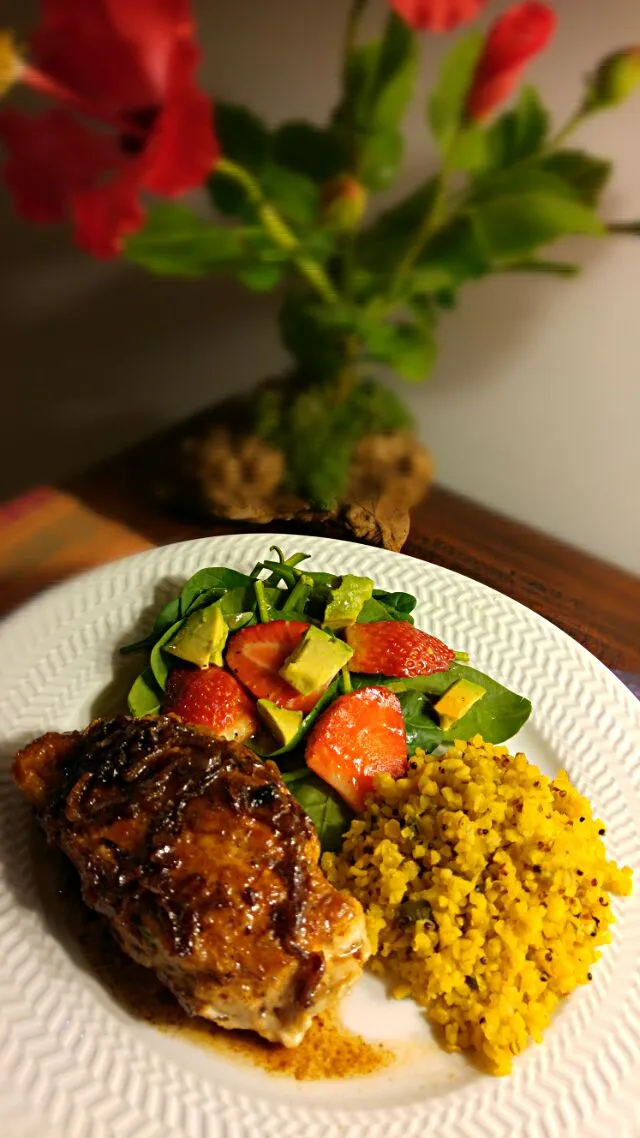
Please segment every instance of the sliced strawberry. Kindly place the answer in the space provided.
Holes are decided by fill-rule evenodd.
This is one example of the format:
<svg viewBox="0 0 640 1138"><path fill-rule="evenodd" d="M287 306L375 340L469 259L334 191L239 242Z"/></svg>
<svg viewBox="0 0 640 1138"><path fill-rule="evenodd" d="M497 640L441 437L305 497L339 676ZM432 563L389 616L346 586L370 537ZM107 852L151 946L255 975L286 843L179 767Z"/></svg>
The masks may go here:
<svg viewBox="0 0 640 1138"><path fill-rule="evenodd" d="M406 621L384 621L351 625L346 632L346 638L354 653L349 662L349 670L357 673L378 674L395 677L409 677L429 674L448 670L455 658L455 653L440 640L416 628Z"/></svg>
<svg viewBox="0 0 640 1138"><path fill-rule="evenodd" d="M277 620L241 629L229 638L226 654L226 663L245 686L258 698L268 699L286 709L303 711L305 715L312 709L324 689L303 696L279 675L279 670L300 642L309 625L305 622Z"/></svg>
<svg viewBox="0 0 640 1138"><path fill-rule="evenodd" d="M222 668L211 666L206 669L178 667L170 671L165 692L164 711L174 713L190 723L207 727L218 737L229 740L243 741L256 732L258 728L257 714L253 702L235 678Z"/></svg>
<svg viewBox="0 0 640 1138"><path fill-rule="evenodd" d="M407 747L405 726L400 703L396 695L384 687L369 687L339 697L321 714L308 736L305 754L307 765L338 792L355 811L363 810L366 796L375 789L375 775L384 771L398 778L407 770Z"/></svg>

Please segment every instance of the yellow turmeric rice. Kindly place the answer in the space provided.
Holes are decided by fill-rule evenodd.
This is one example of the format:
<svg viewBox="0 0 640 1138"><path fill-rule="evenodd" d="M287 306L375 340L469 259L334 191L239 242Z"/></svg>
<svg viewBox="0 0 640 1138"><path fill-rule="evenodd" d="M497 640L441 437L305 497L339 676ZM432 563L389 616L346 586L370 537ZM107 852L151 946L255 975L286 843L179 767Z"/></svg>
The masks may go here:
<svg viewBox="0 0 640 1138"><path fill-rule="evenodd" d="M631 871L607 860L602 839L606 830L563 771L551 781L521 754L511 757L506 748L489 745L478 736L468 743L456 742L443 758L417 751L404 778L379 775L376 795L369 798L364 814L352 822L340 854L324 854L323 866L331 882L355 895L364 905L373 952L372 969L386 978L395 997L413 997L426 1011L447 1049L473 1052L483 1067L496 1074L508 1074L513 1056L522 1051L530 1038L539 1041L559 1000L589 980L599 947L610 940L610 893L625 895L631 892Z"/></svg>

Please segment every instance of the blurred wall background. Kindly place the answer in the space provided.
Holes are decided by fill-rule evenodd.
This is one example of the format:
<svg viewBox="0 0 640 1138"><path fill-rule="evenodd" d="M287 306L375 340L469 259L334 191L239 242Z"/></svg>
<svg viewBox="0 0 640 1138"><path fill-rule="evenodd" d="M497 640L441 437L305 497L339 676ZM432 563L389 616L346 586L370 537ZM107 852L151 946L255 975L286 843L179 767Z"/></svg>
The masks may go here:
<svg viewBox="0 0 640 1138"><path fill-rule="evenodd" d="M428 385L403 388L417 416L422 436L435 453L441 483L635 571L640 571L640 242L621 238L609 241L566 241L559 254L582 261L585 273L576 281L506 276L468 286L459 310L442 318L440 361ZM155 281L127 265L95 263L71 248L63 231L30 227L12 215L7 193L0 186L0 369L3 397L0 417L1 497L41 481L60 479L285 364L274 327L275 299L246 294L228 283ZM204 81L224 98L252 103L270 122L297 115L322 120L337 92L337 55L348 0L198 0L196 7L205 52ZM583 74L607 51L640 40L639 0L556 0L560 29L553 46L529 71L561 122L577 103ZM616 161L616 170L605 204L609 218L640 217L640 100L638 96L617 111L594 119L575 140ZM403 188L419 180L435 159L423 127L422 96L411 118ZM27 30L37 14L36 0L0 0L0 23ZM448 39L424 38L424 92ZM386 6L377 0L370 13L372 30ZM509 5L490 3L489 17Z"/></svg>

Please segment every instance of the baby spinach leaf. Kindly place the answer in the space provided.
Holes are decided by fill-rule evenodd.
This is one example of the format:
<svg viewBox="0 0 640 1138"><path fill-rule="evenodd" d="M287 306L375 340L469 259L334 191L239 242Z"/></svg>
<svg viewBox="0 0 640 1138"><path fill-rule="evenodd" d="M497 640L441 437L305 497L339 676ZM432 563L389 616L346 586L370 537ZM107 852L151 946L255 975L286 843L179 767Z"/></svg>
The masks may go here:
<svg viewBox="0 0 640 1138"><path fill-rule="evenodd" d="M197 611L214 603L218 600L225 594L226 590L222 588L211 588L199 593L194 597L186 608L181 608L180 616L187 616Z"/></svg>
<svg viewBox="0 0 640 1138"><path fill-rule="evenodd" d="M408 594L400 593L393 594L384 592L380 590L374 590L373 597L365 602L357 618L357 623L366 623L382 621L405 621L411 624L415 623L410 611L416 604L415 599ZM397 598L399 607L396 606L395 598Z"/></svg>
<svg viewBox="0 0 640 1138"><path fill-rule="evenodd" d="M190 610L193 603L199 595L211 589L231 590L250 584L250 579L248 575L229 568L221 567L210 567L199 570L187 581L182 590L180 598L181 614L185 615Z"/></svg>
<svg viewBox="0 0 640 1138"><path fill-rule="evenodd" d="M408 691L420 692L439 697L455 682L462 679L478 684L486 689L486 694L447 732L442 732L442 741L447 742L457 739L468 740L478 733L488 742L496 744L506 741L518 732L529 717L531 710L531 701L509 690L497 681L475 669L456 661L448 671L426 676L403 679L396 682Z"/></svg>
<svg viewBox="0 0 640 1138"><path fill-rule="evenodd" d="M357 618L356 623L366 623L391 620L394 619L390 614L386 606L379 600L373 597L364 602Z"/></svg>
<svg viewBox="0 0 640 1138"><path fill-rule="evenodd" d="M397 692L405 722L408 754L413 754L418 747L427 752L431 752L444 741L445 737L444 733L436 722L430 701L426 695L418 691Z"/></svg>
<svg viewBox="0 0 640 1138"><path fill-rule="evenodd" d="M492 678L460 662L455 662L448 671L425 676L395 678L378 675L351 674L351 681L354 689L371 686L386 686L399 696L405 720L409 753L418 746L429 752L441 743L449 743L456 739L468 740L478 733L489 743L496 744L504 742L517 733L527 720L531 712L531 704L529 700L511 691ZM455 682L462 679L468 680L485 688L486 694L446 732L438 726L436 714L433 710L434 697L439 697Z"/></svg>
<svg viewBox="0 0 640 1138"><path fill-rule="evenodd" d="M162 700L162 693L157 685L151 668L147 667L135 680L128 694L128 711L135 716L154 715L160 712Z"/></svg>
<svg viewBox="0 0 640 1138"><path fill-rule="evenodd" d="M257 621L254 613L248 611L246 612L240 612L235 615L229 615L226 619L231 633L240 629L257 623Z"/></svg>
<svg viewBox="0 0 640 1138"><path fill-rule="evenodd" d="M291 792L314 823L323 850L337 851L340 847L343 836L351 822L353 815L346 803L322 780L305 767L290 772L284 773L282 777Z"/></svg>
<svg viewBox="0 0 640 1138"><path fill-rule="evenodd" d="M257 609L255 589L255 582L248 578L249 584L228 589L216 603L227 620L239 614L248 612L255 614ZM279 590L265 588L265 596L268 604L272 606L279 595Z"/></svg>
<svg viewBox="0 0 640 1138"><path fill-rule="evenodd" d="M410 594L403 592L388 592L383 590L373 589L373 597L379 600L388 607L394 608L395 610L404 614L409 614L415 609L417 602L416 598Z"/></svg>
<svg viewBox="0 0 640 1138"><path fill-rule="evenodd" d="M171 666L163 650L164 645L169 642L185 621L179 620L167 630L167 631L154 645L151 651L150 658L150 669L155 680L160 689L164 692Z"/></svg>

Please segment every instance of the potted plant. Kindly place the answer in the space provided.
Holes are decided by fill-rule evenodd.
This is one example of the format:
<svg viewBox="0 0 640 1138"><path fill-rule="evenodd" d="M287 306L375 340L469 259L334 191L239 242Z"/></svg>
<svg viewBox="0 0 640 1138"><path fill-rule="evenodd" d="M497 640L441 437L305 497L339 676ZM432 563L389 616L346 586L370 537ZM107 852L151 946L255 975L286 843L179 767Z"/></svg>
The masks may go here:
<svg viewBox="0 0 640 1138"><path fill-rule="evenodd" d="M246 107L212 101L195 83L199 54L188 0L42 0L42 20L23 55L8 32L0 35L0 95L21 83L38 92L49 104L33 117L10 107L0 108L0 143L5 153L3 174L20 212L35 222L70 222L78 245L98 257L121 256L153 273L190 277L227 273L255 291L280 290L280 333L292 359L290 373L261 383L250 396L213 409L187 428L159 489L164 496L213 515L261 521L295 517L335 522L358 536L399 549L408 531L409 511L431 480L431 464L402 401L371 376L380 364L411 381L426 379L436 359L438 322L454 307L460 287L496 271L573 275L578 267L550 258L547 246L568 233L600 238L611 232L638 232L638 223L607 225L597 207L611 164L572 145L569 136L584 119L621 103L640 83L640 48L621 49L594 66L568 122L556 128L534 87L519 85L528 61L550 43L556 19L551 9L535 0L517 4L496 19L486 34L473 27L456 37L431 87L426 118L440 154L440 166L407 196L382 213L375 209L375 196L391 187L403 163L402 122L418 72L418 35L449 33L487 9L486 0L392 0L378 38L362 43L359 25L368 0L350 0L341 64L342 86L338 104L323 125L295 120L272 129ZM212 207L205 213L173 199L203 185Z"/></svg>

